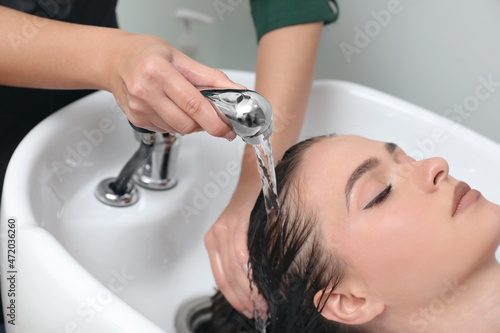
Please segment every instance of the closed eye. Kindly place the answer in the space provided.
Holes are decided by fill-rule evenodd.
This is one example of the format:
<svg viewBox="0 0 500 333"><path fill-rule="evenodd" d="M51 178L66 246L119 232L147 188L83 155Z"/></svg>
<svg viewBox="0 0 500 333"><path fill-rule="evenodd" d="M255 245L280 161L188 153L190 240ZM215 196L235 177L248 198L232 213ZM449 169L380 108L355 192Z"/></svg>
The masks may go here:
<svg viewBox="0 0 500 333"><path fill-rule="evenodd" d="M362 209L364 210L368 209L381 203L387 198L390 193L392 186L391 184L386 188L371 201Z"/></svg>

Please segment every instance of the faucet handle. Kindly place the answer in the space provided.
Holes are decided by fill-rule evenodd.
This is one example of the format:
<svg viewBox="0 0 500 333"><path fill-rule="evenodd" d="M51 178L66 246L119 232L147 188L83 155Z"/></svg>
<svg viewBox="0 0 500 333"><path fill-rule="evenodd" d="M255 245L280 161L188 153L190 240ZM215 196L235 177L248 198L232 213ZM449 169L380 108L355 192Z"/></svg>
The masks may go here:
<svg viewBox="0 0 500 333"><path fill-rule="evenodd" d="M212 104L219 117L229 126L246 142L250 144L260 144L271 136L273 131L272 114L272 109L270 104L263 96L256 92L251 90L233 89L207 89L199 88L202 95L206 97Z"/></svg>

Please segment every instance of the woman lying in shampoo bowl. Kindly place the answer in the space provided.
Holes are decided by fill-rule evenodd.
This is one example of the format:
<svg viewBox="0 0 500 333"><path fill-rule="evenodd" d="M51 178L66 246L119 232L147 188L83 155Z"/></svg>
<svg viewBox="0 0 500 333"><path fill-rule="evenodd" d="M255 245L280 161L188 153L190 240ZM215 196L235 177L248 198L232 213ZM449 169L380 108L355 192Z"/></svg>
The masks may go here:
<svg viewBox="0 0 500 333"><path fill-rule="evenodd" d="M448 163L439 157L416 161L394 144L374 141L357 136L321 136L304 141L289 149L276 169L281 211L277 220L268 222L261 193L252 213L249 232L250 267L254 284L266 301L268 318L267 332L358 332L409 333L418 332L441 333L500 332L500 267L495 257L495 252L500 242L500 207L488 201L477 191L450 176ZM252 322L231 309L218 293L213 299L211 327L206 332L253 332Z"/></svg>

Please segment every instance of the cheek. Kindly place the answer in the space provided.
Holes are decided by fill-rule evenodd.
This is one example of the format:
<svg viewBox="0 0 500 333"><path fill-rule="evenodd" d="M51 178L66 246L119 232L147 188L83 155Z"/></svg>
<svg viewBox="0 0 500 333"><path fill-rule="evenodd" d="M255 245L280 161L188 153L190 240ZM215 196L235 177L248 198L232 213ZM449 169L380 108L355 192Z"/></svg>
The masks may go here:
<svg viewBox="0 0 500 333"><path fill-rule="evenodd" d="M370 279L387 281L397 279L413 278L423 271L427 271L437 265L431 255L427 257L426 253L434 253L439 248L441 231L436 228L438 225L436 217L430 214L426 216L424 211L416 209L414 205L410 206L399 205L397 208L380 210L380 214L371 214L370 221L361 221L356 225L355 236L350 247L350 258L363 274Z"/></svg>
<svg viewBox="0 0 500 333"><path fill-rule="evenodd" d="M424 202L418 206L415 200L407 200L411 203L402 202L380 207L363 220L351 221L348 232L344 233L340 254L355 274L361 276L374 291L379 292L381 297L388 297L396 302L402 299L410 299L415 302L426 302L442 290L443 281L462 277L474 270L478 263L478 258L494 256L494 252L500 239L500 207L490 204L478 205L468 212L472 217L465 216L459 221L454 221L440 205L438 201Z"/></svg>

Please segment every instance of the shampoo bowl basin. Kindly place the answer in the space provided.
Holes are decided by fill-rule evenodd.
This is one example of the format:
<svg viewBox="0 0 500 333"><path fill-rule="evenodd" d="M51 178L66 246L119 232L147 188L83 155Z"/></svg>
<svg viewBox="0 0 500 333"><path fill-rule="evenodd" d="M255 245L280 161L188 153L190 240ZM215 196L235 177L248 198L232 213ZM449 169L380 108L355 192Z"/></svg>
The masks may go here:
<svg viewBox="0 0 500 333"><path fill-rule="evenodd" d="M226 206L237 182L244 145L240 139L231 142L202 133L182 137L178 162L178 185L169 191L154 191L138 188L141 197L136 205L124 208L105 206L94 197L94 190L102 179L115 176L138 147L138 142L112 95L106 92L97 92L62 109L42 122L26 136L11 159L5 180L1 209L1 241L2 297L4 308L14 303L14 311L7 309L5 320L10 321L14 312L16 326L7 324L7 332L76 332L107 333L114 332L147 333L174 332L174 315L180 304L193 297L213 294L215 285L202 237ZM448 160L452 175L481 190L486 199L498 202L500 198L500 186L493 184L488 176L496 173L500 164L500 148L498 144L435 114L386 94L355 84L339 81L317 81L314 86L302 138L328 133L363 135L373 139L397 143L411 155L418 158L441 156ZM226 71L231 79L250 88L254 87L254 73ZM16 254L8 258L9 243ZM11 275L13 284L4 283ZM14 287L15 295L8 293Z"/></svg>

